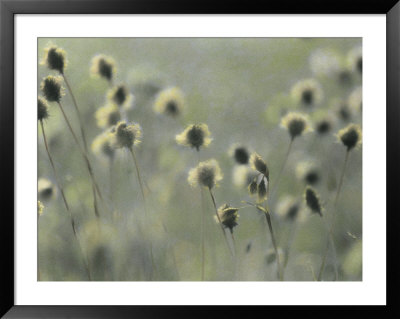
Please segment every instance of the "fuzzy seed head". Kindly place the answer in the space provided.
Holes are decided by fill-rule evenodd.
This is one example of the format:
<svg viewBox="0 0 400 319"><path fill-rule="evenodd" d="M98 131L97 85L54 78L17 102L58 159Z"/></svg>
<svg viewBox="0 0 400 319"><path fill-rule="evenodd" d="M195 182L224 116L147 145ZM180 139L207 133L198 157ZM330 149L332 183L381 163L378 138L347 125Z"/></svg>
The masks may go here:
<svg viewBox="0 0 400 319"><path fill-rule="evenodd" d="M121 115L118 106L112 103L110 103L98 109L95 114L96 121L99 128L108 128L112 126L117 124L121 119Z"/></svg>
<svg viewBox="0 0 400 319"><path fill-rule="evenodd" d="M57 190L54 184L49 180L45 178L39 178L38 183L38 196L40 200L44 202L49 201L55 197L57 193Z"/></svg>
<svg viewBox="0 0 400 319"><path fill-rule="evenodd" d="M356 147L362 143L362 132L360 126L356 124L351 124L346 127L340 130L337 135L339 140L343 143L344 146L346 146L348 151Z"/></svg>
<svg viewBox="0 0 400 319"><path fill-rule="evenodd" d="M265 202L263 201L267 200L268 190L268 181L264 176L258 184L257 191L257 202L260 203Z"/></svg>
<svg viewBox="0 0 400 319"><path fill-rule="evenodd" d="M103 55L96 55L92 60L91 64L91 68L90 70L93 75L98 76L104 78L109 81L112 81L116 72L116 70L115 61L110 57Z"/></svg>
<svg viewBox="0 0 400 319"><path fill-rule="evenodd" d="M236 163L236 164L241 165L247 165L249 162L250 155L248 149L244 146L235 144L230 148L229 155L232 156Z"/></svg>
<svg viewBox="0 0 400 319"><path fill-rule="evenodd" d="M113 158L115 154L115 149L113 148L112 141L112 136L110 132L104 132L96 137L93 141L91 148L94 154L100 157L111 159L113 159Z"/></svg>
<svg viewBox="0 0 400 319"><path fill-rule="evenodd" d="M46 48L45 49L45 56L42 63L46 65L50 70L54 70L58 71L62 74L63 74L67 64L66 56L66 52L62 49L54 45L52 45Z"/></svg>
<svg viewBox="0 0 400 319"><path fill-rule="evenodd" d="M111 135L112 143L113 147L118 148L131 148L135 145L138 145L141 141L141 136L142 134L140 125L135 123L129 124L124 121L119 121L115 127L112 131Z"/></svg>
<svg viewBox="0 0 400 319"><path fill-rule="evenodd" d="M53 76L49 75L42 80L41 85L41 89L45 98L50 102L60 102L61 98L64 94L64 89L62 86L62 78L59 76Z"/></svg>
<svg viewBox="0 0 400 319"><path fill-rule="evenodd" d="M215 159L211 159L207 161L200 162L198 166L194 168L189 171L188 179L188 183L192 186L200 186L205 187L211 189L218 184L218 182L222 180L223 176L220 168L218 163Z"/></svg>
<svg viewBox="0 0 400 319"><path fill-rule="evenodd" d="M42 97L39 96L38 99L38 120L41 121L47 119L49 115L49 105L47 101Z"/></svg>
<svg viewBox="0 0 400 319"><path fill-rule="evenodd" d="M250 160L250 164L253 169L259 172L268 178L269 178L269 171L266 163L258 153L255 152L251 154Z"/></svg>
<svg viewBox="0 0 400 319"><path fill-rule="evenodd" d="M291 93L292 97L296 103L304 106L309 107L316 105L320 103L323 97L323 93L322 89L320 85L316 80L312 79L306 79L295 84L292 88Z"/></svg>
<svg viewBox="0 0 400 319"><path fill-rule="evenodd" d="M314 185L318 183L320 179L320 174L318 168L313 164L309 162L300 162L296 167L296 175L298 179L302 181L307 185Z"/></svg>
<svg viewBox="0 0 400 319"><path fill-rule="evenodd" d="M207 125L203 123L201 124L193 124L186 127L184 131L180 134L176 135L176 142L181 145L196 148L197 152L201 147L206 147L210 144L212 140L210 137L210 133Z"/></svg>
<svg viewBox="0 0 400 319"><path fill-rule="evenodd" d="M326 118L317 122L315 126L316 130L317 133L322 136L328 134L332 129L333 124L332 123L328 118Z"/></svg>
<svg viewBox="0 0 400 319"><path fill-rule="evenodd" d="M223 226L223 227L227 228L232 232L234 227L238 225L238 217L239 219L238 210L240 209L232 207L227 204L224 204L218 208L218 212L219 221L216 217L216 221L218 222L220 221Z"/></svg>
<svg viewBox="0 0 400 319"><path fill-rule="evenodd" d="M182 91L177 87L173 87L164 90L159 93L156 98L153 109L156 113L168 115L172 117L177 117L182 113L184 106L184 96Z"/></svg>
<svg viewBox="0 0 400 319"><path fill-rule="evenodd" d="M285 220L292 221L296 220L300 214L301 206L298 200L291 196L286 196L282 199L280 199L276 209L277 213L285 219Z"/></svg>
<svg viewBox="0 0 400 319"><path fill-rule="evenodd" d="M256 177L249 185L248 188L250 195L255 195L257 192L258 186Z"/></svg>
<svg viewBox="0 0 400 319"><path fill-rule="evenodd" d="M308 207L313 213L318 213L321 217L322 215L322 210L323 210L321 202L319 196L315 190L315 189L309 186L308 186L305 191L305 195L304 193L306 203Z"/></svg>
<svg viewBox="0 0 400 319"><path fill-rule="evenodd" d="M114 104L125 109L128 109L132 107L133 99L133 95L129 93L128 88L124 85L117 85L108 91L107 96L108 100Z"/></svg>
<svg viewBox="0 0 400 319"><path fill-rule="evenodd" d="M300 136L305 133L312 131L311 126L310 128L308 117L305 115L300 113L290 112L282 118L281 122L281 126L287 129L290 135L292 140L298 136Z"/></svg>

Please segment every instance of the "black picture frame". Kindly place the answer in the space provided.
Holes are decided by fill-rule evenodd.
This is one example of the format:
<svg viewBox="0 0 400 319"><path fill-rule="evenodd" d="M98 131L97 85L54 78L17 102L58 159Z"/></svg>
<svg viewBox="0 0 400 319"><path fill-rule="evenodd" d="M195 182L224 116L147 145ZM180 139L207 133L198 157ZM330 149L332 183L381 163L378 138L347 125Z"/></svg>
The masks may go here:
<svg viewBox="0 0 400 319"><path fill-rule="evenodd" d="M352 317L361 313L382 317L394 317L399 315L396 289L399 283L397 272L396 245L398 241L398 217L397 184L399 179L398 168L399 159L398 142L400 135L400 88L399 84L400 24L400 3L395 0L325 0L257 2L249 1L241 3L208 1L194 2L178 0L139 0L135 1L123 0L56 0L50 1L28 0L0 0L1 29L0 74L0 121L1 139L0 174L3 187L2 193L0 241L2 245L1 254L1 283L0 314L7 318L136 318L192 317L242 315L256 312L266 316L291 313L297 316L325 315ZM363 307L334 306L309 308L304 306L288 307L246 307L176 306L16 306L14 302L14 261L14 188L15 162L14 141L14 19L16 14L122 14L130 14L222 14L298 14L302 13L325 14L386 14L387 24L386 32L387 66L387 129L386 133L387 159L386 172L376 171L371 174L387 174L387 306ZM372 175L367 182L373 182ZM378 111L384 106L376 106Z"/></svg>

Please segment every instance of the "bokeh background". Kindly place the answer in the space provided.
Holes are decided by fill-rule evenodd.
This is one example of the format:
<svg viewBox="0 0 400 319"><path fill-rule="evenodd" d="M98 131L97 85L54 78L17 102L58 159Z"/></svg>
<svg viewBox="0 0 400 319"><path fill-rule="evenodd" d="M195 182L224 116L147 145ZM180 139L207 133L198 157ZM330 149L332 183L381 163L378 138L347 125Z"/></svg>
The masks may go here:
<svg viewBox="0 0 400 319"><path fill-rule="evenodd" d="M207 123L213 140L210 146L200 150L200 160L217 159L225 177L215 191L218 206L226 202L235 207L245 206L242 201L255 201L248 194L246 186L235 185L234 174L237 166L228 151L237 142L260 154L268 163L272 188L290 142L288 132L280 126L280 120L289 110L308 114L312 125L328 117L333 127L325 137L313 131L295 140L276 193L269 202L274 230L283 259L290 246L284 280L297 281L312 281L320 266L327 239L326 225L336 211L334 232L340 281L362 280L362 148L353 150L349 156L342 189L337 206L332 206L346 151L335 135L337 131L351 123L361 124L361 73L351 65L354 52L360 52L362 43L358 38L84 38L40 38L38 42L38 95L42 78L55 73L39 63L44 55L44 48L51 42L67 52L68 65L65 71L81 109L87 139L91 143L102 130L97 126L94 114L98 108L106 104L107 81L90 76L91 58L100 53L113 57L117 65L116 83L124 83L135 97L133 108L127 112L128 119L142 125L143 142L135 149L145 184L149 214L147 224L144 220L143 204L133 162L128 152L118 151L111 175L107 162L90 153L90 158L105 199L100 209L101 217L98 221L94 216L91 184L85 165L56 104L51 104L49 119L44 123L53 158L77 225L79 237L88 260L94 280L121 281L149 280L145 272L149 267L147 238L151 238L155 267L152 280L189 281L200 280L200 254L201 190L189 186L187 180L188 171L198 163L197 151L176 144L175 137L189 123ZM250 206L239 210L239 224L234 230L237 254L235 266L214 217L214 210L209 196L205 192L204 201L206 212L205 237L205 280L250 280L254 281L277 280L272 243L264 217ZM76 281L87 280L81 253L73 235L69 218L59 193L48 200L43 200L44 211L38 220L38 248L40 281ZM323 218L308 211L303 202L304 182L298 174L298 167L304 162L311 163L318 173L319 181L314 185L325 207ZM185 93L184 112L176 118L154 113L153 106L158 91L175 85ZM293 85L307 78L315 79L324 91L321 101L311 108L299 105L291 93ZM38 127L38 176L55 182L44 146L41 131ZM293 222L284 217L288 199L302 203L301 213ZM62 102L76 132L80 128L67 90ZM323 280L334 280L333 257L330 250Z"/></svg>

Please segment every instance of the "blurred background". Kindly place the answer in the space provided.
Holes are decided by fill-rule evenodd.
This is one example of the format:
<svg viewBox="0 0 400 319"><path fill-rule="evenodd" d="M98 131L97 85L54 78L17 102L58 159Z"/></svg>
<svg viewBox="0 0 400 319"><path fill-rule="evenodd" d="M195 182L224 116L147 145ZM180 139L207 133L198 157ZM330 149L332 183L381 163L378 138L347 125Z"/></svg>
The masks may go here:
<svg viewBox="0 0 400 319"><path fill-rule="evenodd" d="M80 108L87 139L90 143L105 130L97 125L95 111L107 104L108 81L90 75L91 59L99 53L114 58L116 65L115 84L124 84L134 96L132 107L126 113L127 119L141 125L143 133L142 143L135 150L145 186L148 214L145 220L143 204L134 164L128 150L118 150L111 169L108 161L90 152L89 157L104 198L100 206L100 220L94 216L91 182L85 165L56 103L50 103L50 116L44 123L51 153L73 215L82 247L81 251L73 234L69 216L56 185L44 144L40 126L38 130L38 176L54 185L53 190L38 194L45 208L38 221L38 248L40 281L88 281L83 260L87 258L93 280L120 281L156 280L161 281L196 281L201 279L201 189L190 187L187 181L188 172L202 160L216 158L225 177L214 190L217 206L227 203L236 207L246 206L242 201L256 202L248 193L246 179L249 168L236 164L229 150L237 144L259 153L268 164L272 189L283 163L290 141L289 132L280 125L281 117L292 111L307 114L314 131L295 139L279 183L268 203L281 261L285 265L284 278L289 281L315 281L326 248L327 228L335 214L333 235L337 257L329 249L323 280L334 280L334 264L337 259L339 280L348 281L362 280L362 148L350 151L338 204L333 205L347 149L339 142L335 134L350 123L362 124L361 84L361 38L43 38L38 40L38 65L44 56L44 50L50 43L66 50L68 64L65 71ZM205 280L220 281L240 280L261 281L277 280L276 257L264 216L253 207L245 207L239 210L238 226L234 228L236 259L232 259L218 225L214 220L215 212L208 193L204 191L205 223ZM209 147L197 151L177 144L175 138L187 124L207 123L213 140ZM178 117L155 113L153 107L160 91L176 86L184 93L184 108ZM323 217L311 213L304 203L303 195L307 180L316 189L324 206ZM75 131L79 135L79 122L73 107L71 96L66 89L62 103ZM40 96L40 83L45 76L58 73L39 64L37 87ZM299 90L310 87L314 92L312 103L299 100ZM154 271L150 278L149 241L152 249ZM300 209L293 219L287 213L295 203ZM319 125L326 121L327 132L320 132Z"/></svg>

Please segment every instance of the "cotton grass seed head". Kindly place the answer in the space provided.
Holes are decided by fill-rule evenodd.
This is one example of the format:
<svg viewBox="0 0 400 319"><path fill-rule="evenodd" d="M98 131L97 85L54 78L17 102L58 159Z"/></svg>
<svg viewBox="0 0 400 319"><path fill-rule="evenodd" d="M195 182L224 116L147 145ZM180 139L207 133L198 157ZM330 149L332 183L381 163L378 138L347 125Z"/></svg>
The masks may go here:
<svg viewBox="0 0 400 319"><path fill-rule="evenodd" d="M121 148L125 147L127 148L131 148L135 145L137 145L141 142L141 138L142 134L140 125L135 123L129 124L124 121L119 121L111 133L112 145L116 148Z"/></svg>
<svg viewBox="0 0 400 319"><path fill-rule="evenodd" d="M53 76L49 75L42 80L41 85L41 89L47 101L52 102L60 102L61 98L64 94L64 89L62 86L62 78L59 76Z"/></svg>
<svg viewBox="0 0 400 319"><path fill-rule="evenodd" d="M62 49L54 45L50 45L49 47L45 48L45 55L42 64L44 64L51 70L55 70L63 74L67 64L66 56L66 52Z"/></svg>
<svg viewBox="0 0 400 319"><path fill-rule="evenodd" d="M218 184L218 182L222 180L223 176L220 168L218 163L215 159L211 159L207 161L200 162L198 166L194 168L189 171L188 179L188 183L192 186L200 186L205 187L211 189Z"/></svg>
<svg viewBox="0 0 400 319"><path fill-rule="evenodd" d="M112 135L108 132L104 132L97 136L93 141L91 148L94 154L97 156L110 159L114 159L113 158L115 154L115 151L112 144Z"/></svg>
<svg viewBox="0 0 400 319"><path fill-rule="evenodd" d="M330 133L333 127L333 121L329 118L327 117L320 120L315 123L315 129L319 136L324 136Z"/></svg>
<svg viewBox="0 0 400 319"><path fill-rule="evenodd" d="M269 191L269 181L266 176L262 174L258 174L258 176L253 179L248 186L248 191L251 196L256 195L257 197L257 203L261 203L267 200Z"/></svg>
<svg viewBox="0 0 400 319"><path fill-rule="evenodd" d="M126 86L122 84L121 84L112 88L108 91L107 96L108 100L113 103L120 107L123 107L124 109L128 109L132 107L133 97L133 95L131 94Z"/></svg>
<svg viewBox="0 0 400 319"><path fill-rule="evenodd" d="M54 184L49 180L45 178L39 178L38 183L38 196L40 200L44 202L52 200L56 195L57 194L57 190Z"/></svg>
<svg viewBox="0 0 400 319"><path fill-rule="evenodd" d="M229 155L232 156L235 161L236 164L241 165L247 165L249 162L250 155L248 150L245 146L236 144L235 144L230 148L229 153Z"/></svg>
<svg viewBox="0 0 400 319"><path fill-rule="evenodd" d="M250 157L250 164L253 169L259 172L268 178L269 178L269 171L267 165L267 164L258 153L254 152Z"/></svg>
<svg viewBox="0 0 400 319"><path fill-rule="evenodd" d="M308 186L305 191L305 193L304 195L307 207L311 210L312 213L318 213L322 218L322 211L323 209L319 196L315 190L315 189L309 186Z"/></svg>
<svg viewBox="0 0 400 319"><path fill-rule="evenodd" d="M300 162L296 167L296 177L307 185L314 185L318 183L320 179L320 173L318 169L315 164L314 164L310 162L306 161L304 162Z"/></svg>
<svg viewBox="0 0 400 319"><path fill-rule="evenodd" d="M344 146L346 146L348 151L356 147L362 143L362 132L360 126L356 124L353 123L340 130L337 134L338 139L342 142Z"/></svg>
<svg viewBox="0 0 400 319"><path fill-rule="evenodd" d="M291 222L295 220L296 220L300 213L301 207L301 206L298 200L297 200L292 196L286 196L279 200L276 210L277 214L280 216L284 219Z"/></svg>
<svg viewBox="0 0 400 319"><path fill-rule="evenodd" d="M182 113L184 106L184 96L182 90L177 87L171 87L173 88L168 88L159 92L156 98L153 109L156 113L168 115L172 117L177 117Z"/></svg>
<svg viewBox="0 0 400 319"><path fill-rule="evenodd" d="M49 115L49 105L47 101L42 97L39 96L38 99L38 120L41 121L47 119Z"/></svg>
<svg viewBox="0 0 400 319"><path fill-rule="evenodd" d="M206 147L210 144L212 140L210 137L210 132L206 124L202 123L203 124L193 124L186 127L184 131L180 134L176 135L176 142L181 145L196 148L197 152L201 147Z"/></svg>
<svg viewBox="0 0 400 319"><path fill-rule="evenodd" d="M92 75L98 76L104 78L109 81L112 81L115 75L116 71L115 60L110 57L103 55L97 55L92 59L91 63L91 67L90 70Z"/></svg>
<svg viewBox="0 0 400 319"><path fill-rule="evenodd" d="M112 103L111 103L99 108L95 113L96 123L97 121L97 126L101 128L107 128L112 126L116 124L121 120L121 116L120 111L117 105Z"/></svg>
<svg viewBox="0 0 400 319"><path fill-rule="evenodd" d="M282 118L281 122L281 126L287 129L290 135L292 140L298 136L300 136L305 133L312 131L311 127L309 123L308 117L304 114L294 112L290 112Z"/></svg>
<svg viewBox="0 0 400 319"><path fill-rule="evenodd" d="M234 227L238 225L238 217L239 219L238 210L240 209L232 207L227 204L224 204L218 208L218 215L219 219L218 218L215 216L216 221L219 222L219 220L222 224L224 228L228 228L232 233Z"/></svg>
<svg viewBox="0 0 400 319"><path fill-rule="evenodd" d="M297 83L293 86L291 91L291 95L293 99L296 103L307 107L311 107L316 105L320 103L323 97L323 93L322 89L320 85L316 80L312 79L306 79Z"/></svg>

